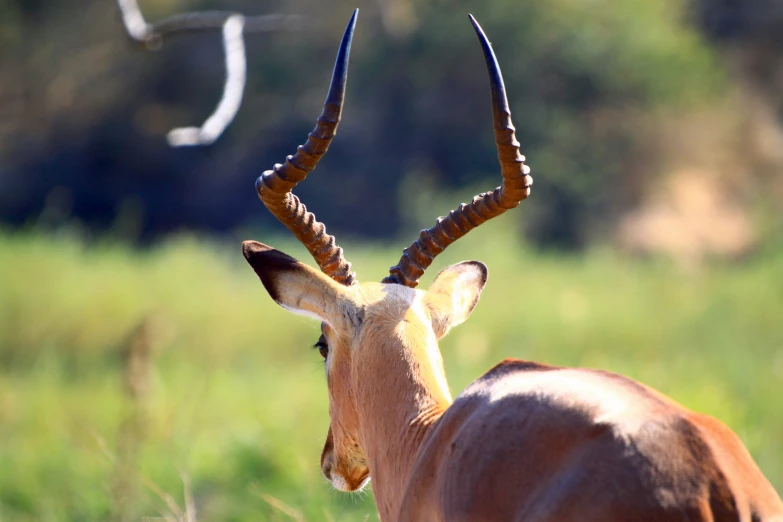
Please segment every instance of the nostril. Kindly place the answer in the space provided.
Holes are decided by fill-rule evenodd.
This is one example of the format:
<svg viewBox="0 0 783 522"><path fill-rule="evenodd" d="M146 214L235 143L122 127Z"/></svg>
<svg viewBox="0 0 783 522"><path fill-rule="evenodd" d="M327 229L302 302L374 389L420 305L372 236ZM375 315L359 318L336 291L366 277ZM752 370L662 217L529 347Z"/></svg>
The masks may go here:
<svg viewBox="0 0 783 522"><path fill-rule="evenodd" d="M326 463L322 466L322 472L324 476L327 480L331 481L332 479L331 473L332 467L330 464Z"/></svg>

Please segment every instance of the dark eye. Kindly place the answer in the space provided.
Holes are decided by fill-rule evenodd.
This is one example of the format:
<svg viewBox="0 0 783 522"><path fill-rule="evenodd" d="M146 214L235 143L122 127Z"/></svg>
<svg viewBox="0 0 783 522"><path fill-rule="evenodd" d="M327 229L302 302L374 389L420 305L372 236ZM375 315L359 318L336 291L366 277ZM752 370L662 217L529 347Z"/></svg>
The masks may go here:
<svg viewBox="0 0 783 522"><path fill-rule="evenodd" d="M328 355L329 349L328 344L323 334L318 340L314 346L314 348L317 348L324 359L326 359Z"/></svg>

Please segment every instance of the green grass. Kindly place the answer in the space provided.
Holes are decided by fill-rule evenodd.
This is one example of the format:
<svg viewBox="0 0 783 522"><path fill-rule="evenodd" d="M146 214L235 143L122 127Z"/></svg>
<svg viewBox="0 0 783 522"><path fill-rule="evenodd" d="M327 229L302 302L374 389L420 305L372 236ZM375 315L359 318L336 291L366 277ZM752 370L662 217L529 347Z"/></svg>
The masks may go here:
<svg viewBox="0 0 783 522"><path fill-rule="evenodd" d="M0 521L101 521L116 517L118 496L129 496L132 516L160 517L169 508L153 489L170 494L180 507L184 506L182 473L189 475L200 521L294 520L278 503L284 503L307 520L376 520L372 494L348 495L333 492L319 474L319 457L328 424L328 403L319 354L310 348L319 332L316 322L291 315L273 304L240 254L238 241L224 244L182 238L143 252L107 242L88 247L71 237L0 233ZM783 488L783 252L734 265L715 263L699 271L684 272L664 262L632 260L600 249L578 257L536 254L513 242L496 226L466 238L445 253L425 279L424 289L440 267L462 259L482 259L490 268L490 281L473 316L441 343L454 395L504 356L558 364L604 368L629 375L668 394L689 407L718 417L738 433L779 492ZM146 319L151 329L152 362L148 398L134 404L123 387L124 353L135 328ZM358 247L344 244L361 280L379 280L398 257L399 246ZM303 248L286 239L263 239L309 263ZM112 463L129 437L138 448L123 466ZM117 492L120 479L138 475L149 484ZM141 429L129 436L126 419L135 414Z"/></svg>

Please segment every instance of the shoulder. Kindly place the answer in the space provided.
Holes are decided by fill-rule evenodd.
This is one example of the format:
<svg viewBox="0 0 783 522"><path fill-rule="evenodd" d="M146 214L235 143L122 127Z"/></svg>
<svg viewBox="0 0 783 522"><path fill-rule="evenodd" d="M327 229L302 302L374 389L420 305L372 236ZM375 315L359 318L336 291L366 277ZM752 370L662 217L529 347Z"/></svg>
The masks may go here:
<svg viewBox="0 0 783 522"><path fill-rule="evenodd" d="M529 361L511 358L506 358L488 371L481 377L481 379L504 375L513 372L525 372L548 371L564 369L561 367L555 366Z"/></svg>
<svg viewBox="0 0 783 522"><path fill-rule="evenodd" d="M687 410L664 395L628 377L601 370L561 367L521 360L506 359L488 371L467 387L456 399L454 407L472 409L479 404L484 404L484 411L492 410L496 407L511 407L514 411L532 413L536 416L555 417L568 413L575 413L588 424L599 423L617 424L632 432L653 418L657 423L667 418L687 415Z"/></svg>

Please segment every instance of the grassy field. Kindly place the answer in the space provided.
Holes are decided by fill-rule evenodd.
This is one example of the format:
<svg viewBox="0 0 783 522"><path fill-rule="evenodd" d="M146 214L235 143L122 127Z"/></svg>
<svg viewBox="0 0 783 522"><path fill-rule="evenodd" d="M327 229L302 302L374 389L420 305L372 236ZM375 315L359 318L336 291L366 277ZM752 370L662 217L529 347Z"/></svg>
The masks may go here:
<svg viewBox="0 0 783 522"><path fill-rule="evenodd" d="M143 252L107 242L87 246L71 237L0 233L0 522L170 519L192 503L200 521L317 520L377 520L371 493L348 495L333 492L320 475L319 458L328 423L328 405L320 355L310 348L319 334L316 322L291 315L273 304L240 254L239 242L215 243L180 238ZM779 492L783 485L783 253L764 255L737 265L713 264L698 271L683 271L664 262L632 260L604 250L577 257L549 256L527 250L491 227L486 233L467 238L445 253L422 284L425 289L438 269L461 259L480 259L490 267L490 281L473 316L441 343L454 394L500 359L514 356L553 364L598 367L623 373L662 390L689 407L719 417L739 434ZM379 280L398 257L399 247L355 247L343 244L361 280ZM287 239L261 239L310 263L303 249Z"/></svg>

